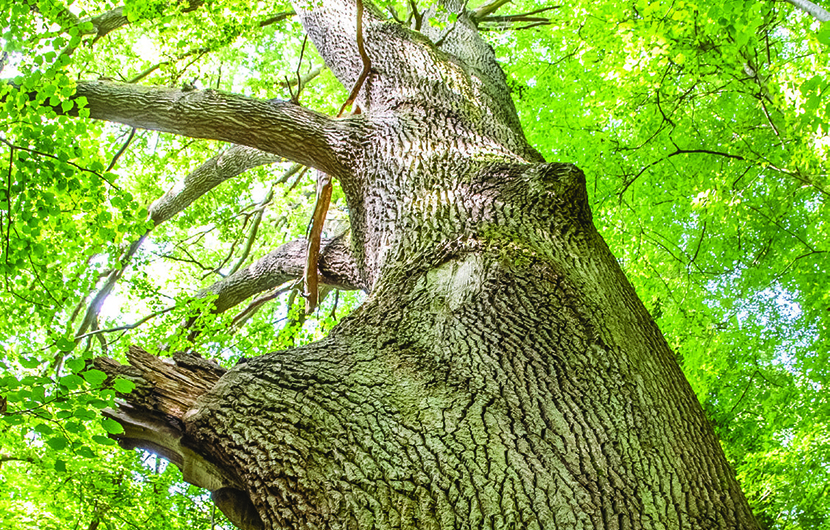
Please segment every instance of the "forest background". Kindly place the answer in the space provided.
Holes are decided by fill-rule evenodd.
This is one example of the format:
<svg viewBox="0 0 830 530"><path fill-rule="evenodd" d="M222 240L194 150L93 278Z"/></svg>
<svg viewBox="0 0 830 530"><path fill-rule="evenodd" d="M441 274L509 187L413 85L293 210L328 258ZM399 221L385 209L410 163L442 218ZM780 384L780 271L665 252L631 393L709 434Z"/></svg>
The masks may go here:
<svg viewBox="0 0 830 530"><path fill-rule="evenodd" d="M347 96L309 43L288 4L234 0L197 2L5 1L0 2L3 50L0 95L0 278L3 315L0 319L0 528L229 528L204 491L183 483L178 469L147 453L121 451L109 437L122 429L97 411L113 404L114 391L102 387L103 373L88 367L93 355L122 356L130 344L174 350L192 348L224 364L318 339L362 301L361 292L329 292L314 314L304 317L295 282L272 288L217 316L211 310L210 286L306 232L316 196L313 174L275 157L260 157L168 219L150 206L167 192L179 193L188 186L185 176L209 164L227 145L57 115L55 111L84 113L83 101L71 101L76 80L102 78L154 86L216 88L260 98L297 99L302 105L334 116ZM549 161L576 163L586 174L595 223L668 340L706 412L758 518L769 529L830 529L830 405L828 401L830 296L827 156L830 151L830 13L812 3L747 0L719 2L618 0L548 4L519 1L470 4L469 9L495 8L480 23L504 68L528 139ZM347 208L336 189L324 236L336 236L347 229ZM376 2L392 16L406 18L412 2ZM131 253L127 249L152 229Z"/></svg>

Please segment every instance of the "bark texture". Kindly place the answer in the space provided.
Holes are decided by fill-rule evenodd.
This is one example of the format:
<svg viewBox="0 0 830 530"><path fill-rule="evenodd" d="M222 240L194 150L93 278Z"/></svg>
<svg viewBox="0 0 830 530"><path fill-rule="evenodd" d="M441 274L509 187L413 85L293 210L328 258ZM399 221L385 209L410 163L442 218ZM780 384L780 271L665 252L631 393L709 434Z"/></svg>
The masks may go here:
<svg viewBox="0 0 830 530"><path fill-rule="evenodd" d="M88 95L92 115L197 136L218 134L216 113L234 115L220 137L292 158L330 173L341 182L349 203L354 278L340 281L372 291L368 300L321 342L255 358L225 373L181 355L169 364L133 353L131 373L141 389L114 417L129 427L126 444L154 448L184 468L188 479L214 490L217 503L240 528L365 529L373 528L748 529L758 528L713 432L669 348L593 224L582 172L570 164L548 163L526 142L501 72L489 47L479 38L461 2L446 2L444 13L459 14L442 32L421 34L384 19L368 4L364 21L366 49L373 68L357 99L362 113L336 121L287 104L273 105L212 93L156 92L192 111L205 98L222 104L185 115L187 124L153 117L160 109L143 104L128 112L101 107ZM354 1L295 2L296 13L329 67L348 88L363 69L355 40ZM185 401L178 397L180 385L194 388Z"/></svg>

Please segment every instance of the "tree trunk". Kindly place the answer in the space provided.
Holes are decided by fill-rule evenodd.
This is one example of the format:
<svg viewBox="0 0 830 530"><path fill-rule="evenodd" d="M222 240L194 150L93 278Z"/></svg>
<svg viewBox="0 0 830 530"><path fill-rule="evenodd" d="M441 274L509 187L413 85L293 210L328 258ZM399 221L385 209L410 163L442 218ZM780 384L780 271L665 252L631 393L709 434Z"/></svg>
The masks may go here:
<svg viewBox="0 0 830 530"><path fill-rule="evenodd" d="M452 528L663 529L758 528L703 412L670 349L592 223L583 174L571 164L547 164L525 140L502 73L460 2L445 2L445 13L460 13L456 21L420 34L384 19L369 5L363 20L366 51L373 67L357 98L361 113L337 121L285 103L269 107L213 92L144 91L141 103L124 112L112 110L113 91L133 89L98 82L78 88L88 98L92 116L196 136L218 137L293 158L338 178L349 201L354 263L360 277L350 281L372 292L367 301L319 343L257 357L228 371L192 355L177 355L175 364L161 362L135 348L128 368L99 358L98 365L140 383L124 407L109 413L124 425L123 445L152 448L183 468L186 479L213 490L216 503L240 528ZM302 22L329 67L348 88L364 69L355 38L356 5L345 0L294 6ZM206 119L202 134L187 112L239 112L247 118L259 108L264 117L252 120L253 134L239 118L217 132L222 116ZM169 120L153 96L180 104ZM209 100L216 108L198 107Z"/></svg>

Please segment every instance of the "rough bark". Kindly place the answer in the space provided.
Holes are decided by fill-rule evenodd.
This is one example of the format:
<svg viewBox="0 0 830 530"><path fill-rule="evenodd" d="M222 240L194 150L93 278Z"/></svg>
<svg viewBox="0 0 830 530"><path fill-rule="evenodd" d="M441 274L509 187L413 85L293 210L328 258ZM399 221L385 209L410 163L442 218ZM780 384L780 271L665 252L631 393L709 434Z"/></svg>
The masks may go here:
<svg viewBox="0 0 830 530"><path fill-rule="evenodd" d="M568 164L547 164L524 139L500 70L463 11L455 28L429 37L384 20L369 5L365 21L366 49L373 67L358 100L362 113L347 120L362 131L361 139L303 155L306 164L336 168L349 203L356 270L372 296L325 339L303 347L257 357L224 373L207 371L198 385L188 357L164 364L133 354L133 377L145 388L112 416L131 428L128 445L155 448L214 491L221 508L242 528L367 528L754 529L757 525L704 414L663 337L593 225L582 172ZM311 39L344 86L350 87L362 68L354 39L355 3L341 0L294 6ZM285 123L277 127L275 152L295 157ZM306 128L307 141L331 127L331 120L314 118L320 125ZM182 384L195 386L186 402L165 392Z"/></svg>

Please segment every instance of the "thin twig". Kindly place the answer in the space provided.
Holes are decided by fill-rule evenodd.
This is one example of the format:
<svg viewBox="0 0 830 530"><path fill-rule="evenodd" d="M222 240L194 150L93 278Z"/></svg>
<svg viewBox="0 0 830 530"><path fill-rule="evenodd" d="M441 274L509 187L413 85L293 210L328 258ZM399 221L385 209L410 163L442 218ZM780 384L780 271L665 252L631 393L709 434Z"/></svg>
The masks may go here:
<svg viewBox="0 0 830 530"><path fill-rule="evenodd" d="M0 138L0 142L4 143L11 148L17 149L41 156L60 161L60 162L64 163L84 172L90 173L95 175L115 189L121 191L119 187L105 178L102 174L96 171L89 169L67 160L61 160L58 156L43 152L33 149L13 144L4 139Z"/></svg>
<svg viewBox="0 0 830 530"><path fill-rule="evenodd" d="M304 38L298 63L296 71L297 83L297 89L296 96L292 94L291 102L299 105L299 98L303 88L303 83L300 71L308 38L308 34ZM289 88L290 91L290 85Z"/></svg>
<svg viewBox="0 0 830 530"><path fill-rule="evenodd" d="M356 29L356 37L358 50L363 64L363 69L355 83L347 99L343 104L338 112L337 117L341 117L346 108L353 104L363 84L371 69L371 64L370 59L365 49L362 26L362 21L364 8L362 0L357 0Z"/></svg>
<svg viewBox="0 0 830 530"><path fill-rule="evenodd" d="M270 293L262 296L250 302L248 306L233 317L231 325L237 327L251 317L267 302L274 299L298 286L299 280L294 280L279 287Z"/></svg>
<svg viewBox="0 0 830 530"><path fill-rule="evenodd" d="M119 150L114 156L111 162L105 171L106 172L110 172L113 168L122 154L124 153L134 137L136 132L136 128L134 126L131 131L127 140Z"/></svg>
<svg viewBox="0 0 830 530"><path fill-rule="evenodd" d="M169 312L176 308L176 306L172 306L153 313L131 324L124 325L111 328L97 330L88 332L82 335L76 336L74 340L79 341L85 338L97 335L103 333L109 333L118 331L131 330L136 328L156 317Z"/></svg>

